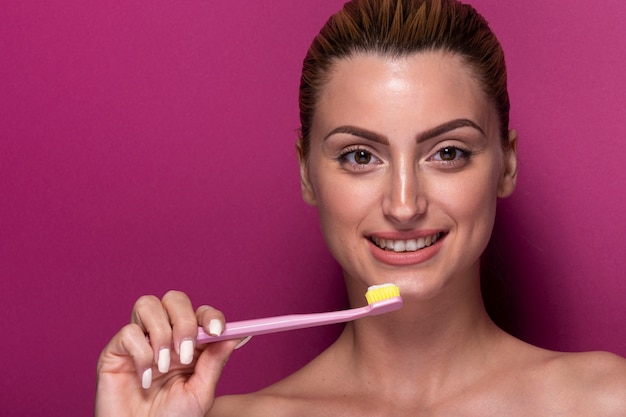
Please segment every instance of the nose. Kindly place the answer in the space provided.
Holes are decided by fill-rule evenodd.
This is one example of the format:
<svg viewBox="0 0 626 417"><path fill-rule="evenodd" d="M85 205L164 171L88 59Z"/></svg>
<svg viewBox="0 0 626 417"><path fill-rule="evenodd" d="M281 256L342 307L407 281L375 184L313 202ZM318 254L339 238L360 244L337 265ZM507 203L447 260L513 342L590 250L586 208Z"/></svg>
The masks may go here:
<svg viewBox="0 0 626 417"><path fill-rule="evenodd" d="M404 224L409 223L418 219L425 213L427 206L427 201L425 193L416 169L415 164L411 161L402 161L390 171L389 182L383 203L383 211L385 216L394 223L399 224Z"/></svg>

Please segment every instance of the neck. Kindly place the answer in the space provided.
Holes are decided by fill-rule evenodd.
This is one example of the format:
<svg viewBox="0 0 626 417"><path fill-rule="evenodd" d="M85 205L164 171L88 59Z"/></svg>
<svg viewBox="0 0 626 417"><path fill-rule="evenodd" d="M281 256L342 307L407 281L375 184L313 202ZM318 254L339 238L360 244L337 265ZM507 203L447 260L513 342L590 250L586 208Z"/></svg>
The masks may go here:
<svg viewBox="0 0 626 417"><path fill-rule="evenodd" d="M397 395L399 386L415 395L415 384L426 390L440 388L452 381L457 384L460 377L470 377L485 366L502 332L495 326L486 313L482 300L477 272L473 279L456 281L467 283L457 288L447 288L436 296L425 300L416 295L403 296L405 303L401 310L379 316L365 318L348 324L338 341L338 346L344 346L350 354L349 359L359 381L368 382L375 381L378 390L387 388Z"/></svg>

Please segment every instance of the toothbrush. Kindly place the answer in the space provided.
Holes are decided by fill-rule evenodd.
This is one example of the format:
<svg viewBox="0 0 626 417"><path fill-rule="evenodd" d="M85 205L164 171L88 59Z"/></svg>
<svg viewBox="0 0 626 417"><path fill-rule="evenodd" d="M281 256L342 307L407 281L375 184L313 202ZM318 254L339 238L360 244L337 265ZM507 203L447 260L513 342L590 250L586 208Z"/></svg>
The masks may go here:
<svg viewBox="0 0 626 417"><path fill-rule="evenodd" d="M197 344L210 343L239 338L249 338L256 335L266 334L351 321L359 318L378 315L397 310L401 308L403 304L398 287L393 284L383 284L369 287L365 296L368 302L367 306L345 310L320 313L298 314L256 319L227 323L224 332L219 336L208 335L200 326L198 330Z"/></svg>

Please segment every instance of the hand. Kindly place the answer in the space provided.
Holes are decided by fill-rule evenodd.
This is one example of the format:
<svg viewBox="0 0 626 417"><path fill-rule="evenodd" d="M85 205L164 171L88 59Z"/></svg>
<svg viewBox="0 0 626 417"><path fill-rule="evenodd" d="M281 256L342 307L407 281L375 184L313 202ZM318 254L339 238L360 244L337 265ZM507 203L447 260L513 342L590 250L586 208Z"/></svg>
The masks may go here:
<svg viewBox="0 0 626 417"><path fill-rule="evenodd" d="M95 412L96 417L149 416L205 416L213 405L215 388L224 365L239 341L233 340L195 346L198 325L208 333L218 335L223 331L225 322L222 313L208 306L201 306L194 312L189 298L181 292L170 291L160 300L152 295L139 298L133 309L131 323L123 327L111 340L100 355L97 370L97 386Z"/></svg>

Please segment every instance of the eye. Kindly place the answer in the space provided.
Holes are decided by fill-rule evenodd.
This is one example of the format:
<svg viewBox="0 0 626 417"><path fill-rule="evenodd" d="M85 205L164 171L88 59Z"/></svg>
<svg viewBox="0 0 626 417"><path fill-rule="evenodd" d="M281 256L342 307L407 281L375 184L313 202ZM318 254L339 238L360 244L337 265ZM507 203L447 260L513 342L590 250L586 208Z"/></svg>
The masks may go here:
<svg viewBox="0 0 626 417"><path fill-rule="evenodd" d="M470 152L459 148L454 146L446 146L439 149L430 159L437 161L444 162L452 162L456 161L460 159L466 159L472 156Z"/></svg>
<svg viewBox="0 0 626 417"><path fill-rule="evenodd" d="M353 156L354 162L361 165L365 165L369 163L372 159L372 155L368 152L363 150L358 150L353 152Z"/></svg>
<svg viewBox="0 0 626 417"><path fill-rule="evenodd" d="M346 164L354 168L362 169L368 166L373 165L380 163L380 160L377 158L370 152L364 149L354 149L346 151L340 155L339 159L342 164Z"/></svg>
<svg viewBox="0 0 626 417"><path fill-rule="evenodd" d="M453 147L446 147L439 150L436 155L440 160L445 161L452 161L456 159L457 157L458 149Z"/></svg>
<svg viewBox="0 0 626 417"><path fill-rule="evenodd" d="M366 149L356 148L347 149L337 158L340 164L346 168L352 170L365 170L381 163L381 161L372 153Z"/></svg>

